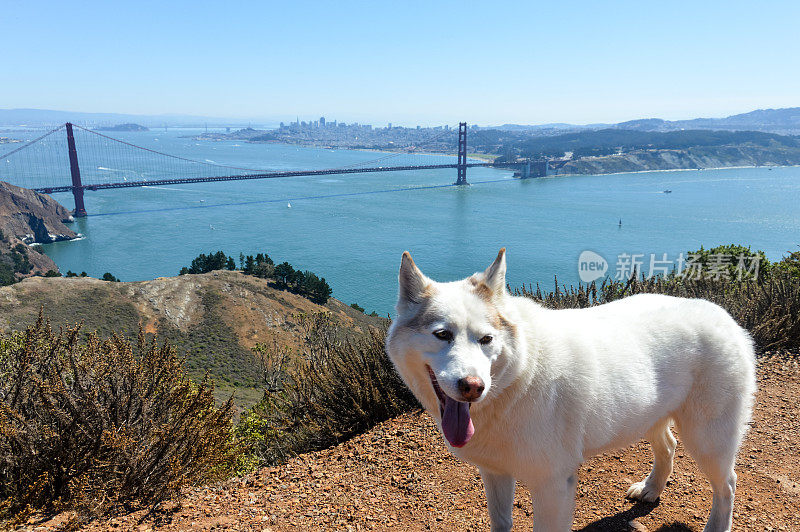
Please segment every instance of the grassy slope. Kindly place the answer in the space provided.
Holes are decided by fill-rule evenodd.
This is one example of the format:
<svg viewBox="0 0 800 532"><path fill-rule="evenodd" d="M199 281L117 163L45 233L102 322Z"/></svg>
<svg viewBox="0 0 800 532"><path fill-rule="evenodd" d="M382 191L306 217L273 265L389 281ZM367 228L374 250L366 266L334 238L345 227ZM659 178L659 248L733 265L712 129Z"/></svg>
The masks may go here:
<svg viewBox="0 0 800 532"><path fill-rule="evenodd" d="M171 341L186 358L186 365L192 377L200 379L207 370L218 385L217 396L221 399L233 393L239 406L249 406L261 397L259 369L249 349L258 342L275 342L297 349L303 338L295 315L325 310L332 312L337 319L357 331L381 324L381 320L367 316L334 299L321 306L297 295L271 288L267 281L233 272L220 271L205 274L127 283L110 283L89 278L31 278L14 285L0 288L0 329L22 329L36 320L40 308L44 308L54 327L68 327L83 322L83 332L96 331L103 337L117 331L135 337L141 324L147 332Z"/></svg>

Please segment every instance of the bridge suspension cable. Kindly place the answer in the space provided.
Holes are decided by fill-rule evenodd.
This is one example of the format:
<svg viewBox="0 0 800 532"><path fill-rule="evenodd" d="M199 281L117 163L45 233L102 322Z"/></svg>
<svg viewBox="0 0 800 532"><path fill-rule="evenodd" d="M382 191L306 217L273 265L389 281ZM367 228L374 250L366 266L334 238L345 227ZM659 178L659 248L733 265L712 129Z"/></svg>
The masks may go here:
<svg viewBox="0 0 800 532"><path fill-rule="evenodd" d="M0 179L28 188L47 193L71 191L75 195L77 216L83 212L78 206L82 204L83 190L91 190L208 182L322 175L455 168L460 169L457 184L466 184L465 169L469 166L490 166L490 162L466 162L466 123L458 124L458 161L454 155L413 153L420 148L441 142L444 137L456 134L456 130L448 128L421 142L396 148L404 151L386 154L379 157L341 166L301 170L281 168L256 168L221 163L209 159L201 160L139 145L80 126L67 123L55 128L0 157ZM67 129L67 142L55 133ZM380 164L393 159L398 161L392 165ZM172 143L177 139L164 137Z"/></svg>

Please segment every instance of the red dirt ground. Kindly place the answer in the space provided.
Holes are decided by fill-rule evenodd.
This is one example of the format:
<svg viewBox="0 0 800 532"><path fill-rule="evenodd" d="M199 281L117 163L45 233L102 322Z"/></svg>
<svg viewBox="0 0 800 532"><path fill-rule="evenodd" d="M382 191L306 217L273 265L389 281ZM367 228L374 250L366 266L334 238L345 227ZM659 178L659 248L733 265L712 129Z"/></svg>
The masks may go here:
<svg viewBox="0 0 800 532"><path fill-rule="evenodd" d="M87 530L225 530L258 531L316 530L431 530L450 531L489 530L489 524L484 494L476 468L449 455L430 417L416 412L383 423L367 433L330 449L299 456L280 467L268 468L213 486L190 489L149 517L140 512L92 523ZM797 358L774 356L760 359L759 389L752 427L739 455L734 530L800 531L800 365ZM582 531L641 531L681 532L702 530L711 503L711 487L680 445L676 454L675 471L660 501L650 504L627 501L624 497L628 484L642 479L651 467L649 446L642 442L618 453L597 456L580 469L574 529ZM532 522L528 490L519 485L514 510L516 529L530 529ZM64 515L47 521L28 521L28 530L53 530L64 522Z"/></svg>

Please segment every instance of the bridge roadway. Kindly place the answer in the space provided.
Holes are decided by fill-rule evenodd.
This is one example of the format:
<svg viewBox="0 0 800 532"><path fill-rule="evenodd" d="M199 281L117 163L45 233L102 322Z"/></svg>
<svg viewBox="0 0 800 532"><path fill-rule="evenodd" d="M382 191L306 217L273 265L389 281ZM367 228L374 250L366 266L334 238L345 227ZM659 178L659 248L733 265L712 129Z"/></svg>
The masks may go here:
<svg viewBox="0 0 800 532"><path fill-rule="evenodd" d="M80 188L93 191L102 189L125 188L210 182L290 177L341 174L369 173L380 172L437 169L456 169L458 164L435 164L433 165L421 165L377 167L328 169L273 172L225 176L186 178L179 178L121 182L84 185ZM61 186L57 187L50 187L34 188L35 191L44 193L65 192L73 192L73 186ZM493 163L487 162L485 163L467 163L466 167L492 167Z"/></svg>

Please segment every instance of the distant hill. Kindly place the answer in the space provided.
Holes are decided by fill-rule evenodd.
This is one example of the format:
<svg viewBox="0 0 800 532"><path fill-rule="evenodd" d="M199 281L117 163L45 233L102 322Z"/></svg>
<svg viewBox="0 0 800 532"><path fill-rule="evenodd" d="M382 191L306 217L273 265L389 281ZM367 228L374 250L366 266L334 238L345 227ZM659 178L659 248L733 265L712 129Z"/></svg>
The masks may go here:
<svg viewBox="0 0 800 532"><path fill-rule="evenodd" d="M761 131L795 135L800 134L800 107L791 108L756 110L751 112L734 115L724 118L699 118L691 120L667 122L667 126L676 129L713 129Z"/></svg>
<svg viewBox="0 0 800 532"><path fill-rule="evenodd" d="M194 127L213 126L232 126L247 125L251 120L243 119L176 114L143 115L114 113L94 113L38 109L0 109L0 126L12 127L19 126L30 126L34 127L51 126L69 122L92 126L108 126L125 123L136 123L150 127L177 126ZM265 121L264 125L275 125L271 122Z"/></svg>
<svg viewBox="0 0 800 532"><path fill-rule="evenodd" d="M98 331L103 337L117 331L135 337L140 323L146 331L170 340L186 358L186 365L192 377L201 379L207 370L218 383L218 398L225 398L233 393L238 406L249 406L261 398L260 369L250 349L258 342L296 348L301 345L305 333L297 314L325 311L356 333L384 325L384 319L366 315L332 298L324 305L318 305L299 295L272 288L269 281L232 271L215 271L207 274L190 274L138 282L108 282L90 278L54 278L32 277L10 286L0 287L0 330L19 330L35 322L41 306L55 328L72 326L83 321L83 332Z"/></svg>
<svg viewBox="0 0 800 532"><path fill-rule="evenodd" d="M570 151L577 155L601 155L636 149L682 149L701 146L711 146L752 145L766 147L800 148L800 139L795 137L763 132L747 131L693 130L665 131L642 131L638 129L630 129L608 128L607 129L575 132L554 136L533 138L518 142L516 146L527 156L546 155L561 156L565 151Z"/></svg>
<svg viewBox="0 0 800 532"><path fill-rule="evenodd" d="M494 129L512 132L523 132L538 136L545 132L553 135L562 133L566 130L578 131L582 130L615 129L624 129L642 131L664 132L688 129L717 130L756 131L775 133L787 135L800 135L800 107L776 109L763 109L721 118L701 118L672 121L655 118L636 119L615 124L595 124L581 125L560 123L536 125L526 125L506 124L485 129Z"/></svg>
<svg viewBox="0 0 800 532"><path fill-rule="evenodd" d="M779 166L800 165L800 138L772 133L753 131L702 130L644 131L636 128L655 124L649 121L639 121L628 129L613 128L572 132L559 135L495 140L491 134L498 131L483 131L472 137L487 140L486 148L504 152L497 162L527 158L548 158L550 174L600 174L655 170L713 168L740 166Z"/></svg>
<svg viewBox="0 0 800 532"><path fill-rule="evenodd" d="M218 132L209 132L194 136L188 136L184 138L192 138L196 140L262 140L257 138L267 133L262 130L257 130L249 127L226 133Z"/></svg>
<svg viewBox="0 0 800 532"><path fill-rule="evenodd" d="M113 126L109 126L99 127L95 129L98 131L104 131L127 132L134 132L149 131L149 128L135 123L125 123L123 124L118 124Z"/></svg>

